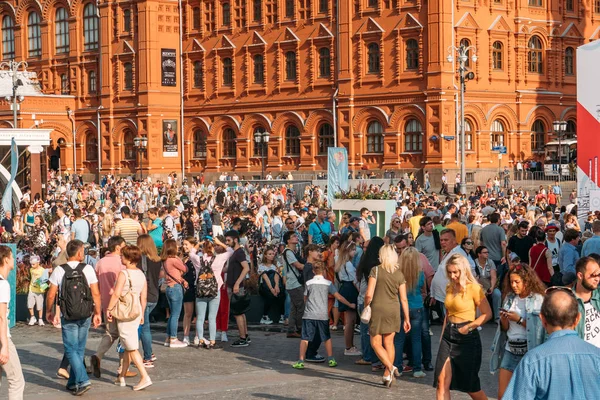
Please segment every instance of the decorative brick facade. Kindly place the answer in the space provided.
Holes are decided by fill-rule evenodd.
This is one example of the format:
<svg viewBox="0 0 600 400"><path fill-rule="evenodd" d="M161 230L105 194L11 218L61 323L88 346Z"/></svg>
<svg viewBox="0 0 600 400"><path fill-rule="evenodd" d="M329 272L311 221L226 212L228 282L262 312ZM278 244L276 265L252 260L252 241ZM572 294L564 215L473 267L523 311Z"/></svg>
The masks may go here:
<svg viewBox="0 0 600 400"><path fill-rule="evenodd" d="M14 33L14 58L29 62L29 69L37 72L44 92L57 95L47 99L26 98L21 107L19 126L30 127L37 119L40 127L54 129L49 157L59 157L62 169L73 167L73 135L75 131L77 169L80 173L97 174L97 127L99 114L102 173L128 173L139 171L140 161L132 146L135 135L148 135L150 148L142 163L144 172L156 175L181 170L182 164L188 174L234 171L243 175L258 175L262 165L261 149L255 147L253 132L270 132L265 168L273 172L293 170L308 173L326 169L326 147L335 144L349 148L350 168L431 170L458 169L457 140L447 140L449 135L457 138L458 82L455 65L447 60L449 47L467 43L476 47L477 61L468 67L476 74L466 91L467 170L498 170L498 156L491 151L492 143L507 145L508 153L501 163L509 166L514 160L541 156L542 145L552 138L552 120L567 120L574 131L576 114L575 47L598 38L600 30L600 1L558 0L358 0L338 2L331 0L207 0L183 1L183 143L179 140L179 157L168 157L163 148L164 121L177 121L177 133L181 127L179 14L178 1L98 2L99 20L94 19L95 4L85 0L13 1L0 2L0 14L3 24L2 59L11 58L9 30ZM162 86L161 55L163 49L176 50L176 86ZM11 115L8 103L0 103L0 118L10 125ZM67 108L74 111L74 124L68 119Z"/></svg>

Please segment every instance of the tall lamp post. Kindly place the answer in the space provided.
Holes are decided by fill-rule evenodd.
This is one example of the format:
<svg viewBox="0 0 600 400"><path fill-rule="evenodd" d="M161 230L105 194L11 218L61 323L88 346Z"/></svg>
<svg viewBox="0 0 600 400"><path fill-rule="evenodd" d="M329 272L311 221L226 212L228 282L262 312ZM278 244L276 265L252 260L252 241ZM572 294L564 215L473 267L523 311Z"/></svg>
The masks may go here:
<svg viewBox="0 0 600 400"><path fill-rule="evenodd" d="M7 74L12 78L12 96L7 96L6 100L10 102L12 101L13 121L13 128L17 129L17 114L19 107L19 103L24 100L24 95L17 96L17 91L19 86L24 86L23 81L18 77L20 69L20 73L25 73L28 65L25 61L18 62L10 60L12 61L8 61L0 63L0 74L4 75Z"/></svg>
<svg viewBox="0 0 600 400"><path fill-rule="evenodd" d="M559 186L562 178L562 137L567 128L567 121L553 121L553 128L554 132L558 137L559 146L558 153L558 178Z"/></svg>
<svg viewBox="0 0 600 400"><path fill-rule="evenodd" d="M262 168L261 179L264 179L265 167L267 152L268 143L270 138L269 132L265 131L264 132L256 131L254 134L254 139L256 146L260 147L261 162Z"/></svg>
<svg viewBox="0 0 600 400"><path fill-rule="evenodd" d="M460 106L461 110L460 117L461 124L460 133L460 151L461 155L460 184L460 193L464 195L467 193L466 182L466 149L465 128L464 105L464 95L466 87L466 82L475 78L474 72L467 72L466 67L467 61L468 63L470 51L473 54L471 59L474 64L477 61L476 50L474 46L464 46L462 43L459 47L451 46L448 49L448 53L447 62L454 63L454 54L456 53L459 65L460 87Z"/></svg>
<svg viewBox="0 0 600 400"><path fill-rule="evenodd" d="M143 136L139 137L135 137L134 140L134 147L136 148L138 155L139 153L140 167L140 181L144 180L143 179L143 154L146 152L147 148L148 140L147 136Z"/></svg>

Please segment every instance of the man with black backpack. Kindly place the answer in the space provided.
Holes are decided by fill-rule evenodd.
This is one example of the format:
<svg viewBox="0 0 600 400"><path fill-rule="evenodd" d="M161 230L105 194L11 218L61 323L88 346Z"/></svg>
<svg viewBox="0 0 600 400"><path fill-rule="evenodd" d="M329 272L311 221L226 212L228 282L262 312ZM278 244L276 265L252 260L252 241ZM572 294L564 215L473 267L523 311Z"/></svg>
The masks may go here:
<svg viewBox="0 0 600 400"><path fill-rule="evenodd" d="M289 317L287 338L301 338L300 334L302 323L302 319L304 311L304 287L303 271L304 265L299 262L295 252L298 242L298 235L292 231L287 231L283 237L283 241L286 246L283 254L284 264L284 273L286 280L285 285L291 301L290 313Z"/></svg>
<svg viewBox="0 0 600 400"><path fill-rule="evenodd" d="M91 321L96 329L101 323L101 301L96 274L92 267L83 263L85 255L83 241L73 240L67 244L66 249L68 260L66 264L56 267L49 279L50 285L47 295L47 319L54 324L58 323L59 316L55 315L53 308L57 293L61 314L62 336L65 354L71 366L71 372L66 388L75 395L81 395L90 389L91 384L83 361L84 357L87 338Z"/></svg>

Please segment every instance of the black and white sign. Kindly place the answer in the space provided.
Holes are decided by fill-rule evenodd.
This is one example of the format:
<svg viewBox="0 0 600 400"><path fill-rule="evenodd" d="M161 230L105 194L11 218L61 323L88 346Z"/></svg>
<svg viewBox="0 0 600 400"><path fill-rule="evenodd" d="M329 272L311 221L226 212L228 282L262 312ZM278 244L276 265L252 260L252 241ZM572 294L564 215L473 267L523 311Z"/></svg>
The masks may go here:
<svg viewBox="0 0 600 400"><path fill-rule="evenodd" d="M175 49L161 49L161 56L162 86L176 86L176 56L177 54Z"/></svg>

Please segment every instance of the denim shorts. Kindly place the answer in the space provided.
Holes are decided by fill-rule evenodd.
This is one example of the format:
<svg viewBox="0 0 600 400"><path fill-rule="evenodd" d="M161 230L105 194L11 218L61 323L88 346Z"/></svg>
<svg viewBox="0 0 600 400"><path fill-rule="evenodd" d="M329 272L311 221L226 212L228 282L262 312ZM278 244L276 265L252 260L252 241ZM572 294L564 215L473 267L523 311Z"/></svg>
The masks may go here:
<svg viewBox="0 0 600 400"><path fill-rule="evenodd" d="M511 372L514 372L518 364L524 356L515 355L507 350L505 350L504 353L501 363L500 368L503 369L507 370Z"/></svg>

